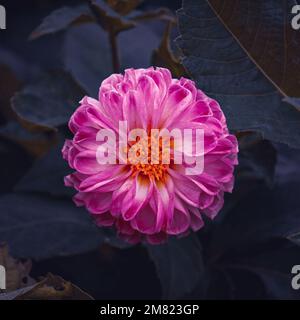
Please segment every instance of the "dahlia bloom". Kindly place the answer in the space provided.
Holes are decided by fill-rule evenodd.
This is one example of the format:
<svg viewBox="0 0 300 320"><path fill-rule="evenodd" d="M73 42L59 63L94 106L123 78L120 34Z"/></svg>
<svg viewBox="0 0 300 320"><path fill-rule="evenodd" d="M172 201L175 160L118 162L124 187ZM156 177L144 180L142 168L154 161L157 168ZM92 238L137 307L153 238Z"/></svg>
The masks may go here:
<svg viewBox="0 0 300 320"><path fill-rule="evenodd" d="M65 185L75 188L78 192L74 197L75 205L85 206L92 215L99 226L115 226L120 236L129 242L134 243L145 240L152 244L161 243L170 235L186 235L190 230L196 231L203 227L203 215L213 219L223 206L224 192L232 192L234 180L233 173L234 167L237 163L238 144L236 138L228 132L225 118L218 103L204 94L201 90L197 89L194 82L185 78L173 79L168 69L151 67L147 69L127 69L124 75L114 74L103 81L100 87L98 100L85 96L69 122L69 127L74 135L73 140L67 140L62 150L63 156L75 172L65 178ZM162 151L161 144L157 154L158 163L123 163L120 158L120 153L116 150L115 155L117 162L104 164L97 160L97 150L105 143L96 138L100 129L108 129L116 133L117 143L120 139L119 130L119 121L128 121L128 130L142 128L147 132L151 129L178 129L182 131L188 128L203 130L203 151L204 167L200 174L186 174L185 168L191 167L190 163L174 164L175 151L170 151L170 164L162 163ZM128 142L128 147L134 147L138 141L148 150L154 149L150 140L138 139L134 142ZM192 141L192 151L196 147ZM123 151L128 155L126 147Z"/></svg>

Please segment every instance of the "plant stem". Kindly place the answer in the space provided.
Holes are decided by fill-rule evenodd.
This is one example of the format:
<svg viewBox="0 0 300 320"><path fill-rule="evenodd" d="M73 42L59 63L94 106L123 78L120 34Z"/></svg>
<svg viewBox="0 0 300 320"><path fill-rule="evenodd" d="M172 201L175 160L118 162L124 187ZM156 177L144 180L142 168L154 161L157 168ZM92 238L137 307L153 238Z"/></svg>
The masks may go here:
<svg viewBox="0 0 300 320"><path fill-rule="evenodd" d="M112 31L110 32L109 33L109 40L111 48L112 60L113 72L116 73L120 73L120 65L119 52L118 47L117 38L116 34Z"/></svg>

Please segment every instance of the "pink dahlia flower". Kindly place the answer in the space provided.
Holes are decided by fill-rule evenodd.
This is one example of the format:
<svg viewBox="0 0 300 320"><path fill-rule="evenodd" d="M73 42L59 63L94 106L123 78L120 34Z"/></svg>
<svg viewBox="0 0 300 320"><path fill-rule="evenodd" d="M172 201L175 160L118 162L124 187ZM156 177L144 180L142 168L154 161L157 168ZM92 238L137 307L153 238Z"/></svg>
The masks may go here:
<svg viewBox="0 0 300 320"><path fill-rule="evenodd" d="M85 206L92 215L99 226L115 226L120 236L133 244L143 239L153 244L164 242L168 235L185 235L191 230L196 231L203 227L203 215L213 219L223 206L224 192L232 192L234 180L233 173L234 167L237 163L238 144L234 135L229 134L224 115L218 103L204 94L201 90L197 89L194 82L185 78L173 79L168 69L151 67L147 69L127 69L124 75L114 74L102 82L99 92L99 100L85 96L70 120L69 127L74 135L73 140L67 140L62 151L64 157L75 172L65 178L65 184L74 188L79 192L73 197L77 206ZM128 125L127 132L133 129L141 128L148 132L152 129L180 129L203 129L203 151L194 157L203 156L204 167L201 173L186 174L186 169L192 165L184 161L180 165L174 162L175 151L170 150L170 162L166 165L162 160L163 147L156 148L157 163L144 163L132 162L124 163L124 159L120 159L120 150L115 152L116 163L100 163L97 157L97 152L107 141L99 141L97 134L103 128L116 133L117 145L120 140L119 121L127 121ZM134 142L129 142L122 152L128 155L128 149L138 144L145 147L145 150L139 149L138 154L154 149L150 139L139 138ZM191 142L192 150L195 150L195 143Z"/></svg>

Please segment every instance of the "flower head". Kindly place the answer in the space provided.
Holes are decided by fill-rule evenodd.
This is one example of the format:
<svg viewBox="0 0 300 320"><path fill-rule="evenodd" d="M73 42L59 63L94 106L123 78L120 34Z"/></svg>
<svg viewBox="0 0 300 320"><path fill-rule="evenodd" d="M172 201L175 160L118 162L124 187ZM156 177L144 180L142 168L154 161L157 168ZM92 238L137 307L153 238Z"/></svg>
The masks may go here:
<svg viewBox="0 0 300 320"><path fill-rule="evenodd" d="M65 184L75 188L78 192L74 197L74 202L79 206L85 206L93 216L99 226L115 226L120 236L133 244L143 239L153 244L162 242L170 235L180 235L199 230L203 225L203 214L213 219L222 207L224 192L231 192L233 187L233 171L237 161L238 144L234 135L229 134L224 115L218 103L197 89L193 81L183 78L173 80L168 69L151 67L147 69L125 70L125 75L113 74L101 83L98 100L88 97L83 98L78 108L70 119L69 126L74 135L73 140L66 140L63 150L63 156L75 172L65 178ZM195 132L199 132L201 140L199 149Z"/></svg>

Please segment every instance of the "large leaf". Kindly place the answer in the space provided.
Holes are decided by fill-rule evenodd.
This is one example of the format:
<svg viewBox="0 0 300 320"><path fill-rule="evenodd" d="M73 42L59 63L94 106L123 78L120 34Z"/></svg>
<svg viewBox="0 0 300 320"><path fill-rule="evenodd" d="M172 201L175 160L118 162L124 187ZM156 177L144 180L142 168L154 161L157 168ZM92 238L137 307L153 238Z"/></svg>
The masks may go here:
<svg viewBox="0 0 300 320"><path fill-rule="evenodd" d="M279 1L275 0L255 1L251 6L247 0L226 0L208 0L208 2L218 18L237 40L251 58L261 70L275 85L285 96L300 97L299 87L300 83L300 63L298 56L300 48L298 32L292 28L291 24L292 16L291 9L298 1L293 0Z"/></svg>
<svg viewBox="0 0 300 320"><path fill-rule="evenodd" d="M210 276L208 298L226 298L251 299L274 298L278 299L299 298L299 293L291 289L291 267L296 264L300 249L288 240L297 243L297 235L300 229L299 208L299 150L290 150L284 145L276 146L279 152L278 161L275 172L275 182L271 190L259 181L255 182L254 177L260 178L271 176L274 171L274 161L271 156L274 152L264 140L258 144L254 144L249 148L244 149L244 142L239 145L243 147L243 155L240 159L241 164L238 169L237 189L231 196L231 208L222 219L218 216L209 230L209 237L204 238L203 246ZM241 165L245 169L250 168L254 169L251 179L241 172ZM244 188L248 188L248 192L238 199L233 201ZM257 166L247 164L256 159ZM248 154L252 149L253 155ZM257 159L260 154L261 160Z"/></svg>
<svg viewBox="0 0 300 320"><path fill-rule="evenodd" d="M11 114L13 113L10 106L10 100L14 93L18 90L20 90L21 83L17 76L14 72L10 66L3 64L1 57L1 51L0 54L0 89L0 102L1 106L0 115L0 120L2 123L2 116L6 119L12 119L13 115Z"/></svg>
<svg viewBox="0 0 300 320"><path fill-rule="evenodd" d="M111 65L112 65L107 34L99 26L91 24L78 27L74 27L67 31L63 52L63 56L65 67L82 87L87 91L89 95L96 97L98 93L99 86L104 78L110 75L112 71Z"/></svg>
<svg viewBox="0 0 300 320"><path fill-rule="evenodd" d="M162 245L154 246L149 245L147 246L150 256L154 262L159 277L162 285L163 297L167 299L172 299L181 298L191 292L201 281L201 286L204 291L205 281L204 277L205 271L203 261L201 244L194 233L188 237L185 237L181 239L169 239L167 243Z"/></svg>
<svg viewBox="0 0 300 320"><path fill-rule="evenodd" d="M72 202L44 196L29 195L21 194L8 194L0 197L0 242L7 242L13 255L17 257L27 257L39 259L62 255L70 255L89 251L94 249L106 240L106 236L102 231L94 225L85 209L76 208Z"/></svg>
<svg viewBox="0 0 300 320"><path fill-rule="evenodd" d="M42 157L36 160L32 167L30 169L15 186L14 190L18 192L31 192L48 194L61 197L65 196L69 197L74 194L74 190L70 188L64 187L64 177L72 172L72 168L71 170L67 163L63 158L61 153L62 147L62 143L59 143L58 145L51 149L49 153Z"/></svg>
<svg viewBox="0 0 300 320"><path fill-rule="evenodd" d="M221 224L215 226L211 244L211 249L215 257L222 257L229 253L240 253L246 250L259 245L275 239L286 239L300 230L299 201L298 191L299 187L299 182L295 182L291 182L278 185L271 190L259 184L240 202L230 212Z"/></svg>
<svg viewBox="0 0 300 320"><path fill-rule="evenodd" d="M72 28L67 31L64 49L64 60L66 69L70 72L80 85L92 96L96 97L101 83L104 79L112 73L112 62L107 33L99 26L92 24ZM151 54L154 49L158 47L159 43L159 38L152 29L142 24L135 28L119 34L118 39L120 50L121 65L122 69L128 68L149 67L151 59ZM146 38L147 42L142 41Z"/></svg>
<svg viewBox="0 0 300 320"><path fill-rule="evenodd" d="M50 152L35 161L32 166L14 187L15 192L30 194L40 194L41 198L45 201L44 205L47 206L47 203L53 201L54 206L57 198L69 200L67 201L60 200L62 204L68 205L70 217L73 211L75 211L75 219L77 214L82 214L88 216L88 212L83 209L77 208L70 199L75 193L74 189L65 187L64 182L64 177L72 172L66 161L62 157L61 149L64 142L60 142L57 146L53 147ZM129 248L131 245L119 239L116 235L115 230L107 228L99 229L98 230L101 234L104 242L109 244L114 247L121 248ZM52 204L49 205L49 210L52 210ZM96 232L92 223L92 225L93 231ZM87 221L91 221L86 216ZM60 201L56 203L59 205Z"/></svg>
<svg viewBox="0 0 300 320"><path fill-rule="evenodd" d="M283 34L284 28L287 28L288 6L282 7L283 2L273 0L249 2L243 0L231 1L185 0L182 9L178 12L181 37L178 42L185 56L183 63L200 88L220 102L226 115L229 126L232 130L256 130L261 132L266 139L287 143L292 146L300 147L300 114L294 107L282 102L282 95L284 90L289 94L299 87L299 63L297 59L291 56L290 52L298 53L296 41L291 49L285 50ZM221 13L220 4L225 5ZM294 67L298 75L294 77ZM249 43L255 44L250 48ZM256 34L256 40L252 37ZM288 36L290 31L286 30ZM297 96L296 93L290 96ZM290 74L286 71L290 69Z"/></svg>
<svg viewBox="0 0 300 320"><path fill-rule="evenodd" d="M285 184L292 183L298 185L295 190L299 189L300 173L299 169L300 157L300 151L295 149L290 149L286 146L282 145L277 146L279 152L278 163L276 169L276 184ZM298 229L288 234L287 238L294 243L300 246L300 226L298 226ZM289 206L289 203L286 204Z"/></svg>
<svg viewBox="0 0 300 320"><path fill-rule="evenodd" d="M247 135L239 139L239 165L236 172L239 179L250 180L261 180L266 182L269 186L273 185L276 164L277 154L276 150L272 143L266 140L261 140L257 139L256 135Z"/></svg>
<svg viewBox="0 0 300 320"><path fill-rule="evenodd" d="M56 136L54 132L54 134L50 134L43 132L38 132L32 133L27 130L19 123L15 121L11 121L4 126L0 128L0 136L9 140L13 141L21 146L31 154L36 156L40 156L46 153L49 149L55 142Z"/></svg>
<svg viewBox="0 0 300 320"><path fill-rule="evenodd" d="M186 71L182 64L180 62L176 55L173 52L170 43L171 33L173 25L172 22L168 22L165 30L160 44L158 48L154 50L152 58L152 64L155 66L159 66L167 68L171 71L173 76L177 78L179 78L183 76L186 76Z"/></svg>
<svg viewBox="0 0 300 320"><path fill-rule="evenodd" d="M266 297L272 299L294 299L299 298L299 294L291 287L291 275L287 272L280 272L271 268L269 269L265 269L261 267L258 267L245 264L245 265L237 268L237 269L243 271L241 272L249 273L256 277L257 279L262 285L265 291ZM233 268L232 267L233 274L236 270L236 268Z"/></svg>
<svg viewBox="0 0 300 320"><path fill-rule="evenodd" d="M283 99L283 101L288 103L295 107L296 109L300 111L300 98L288 97L287 97Z"/></svg>
<svg viewBox="0 0 300 320"><path fill-rule="evenodd" d="M0 178L2 182L0 185L0 194L10 192L19 180L25 173L30 167L32 159L24 149L14 143L4 140L1 136L0 141L0 155L1 159ZM1 129L0 131L0 137L1 135Z"/></svg>
<svg viewBox="0 0 300 320"><path fill-rule="evenodd" d="M289 241L296 243L300 228L299 209L299 180L296 171L292 172L292 168L287 160L283 161L279 156L279 164L276 168L275 184L271 190L260 182L244 179L244 183L248 189L248 194L244 195L242 201L230 201L234 203L223 219L216 219L203 246L205 250L206 262L210 276L209 291L209 298L223 298L253 299L270 298L283 299L299 297L299 293L291 289L291 267L296 264L299 253L299 249ZM295 153L285 155L294 161ZM240 179L239 179L238 194L242 188ZM231 197L236 198L238 192L234 192ZM264 168L258 172L265 172Z"/></svg>
<svg viewBox="0 0 300 320"><path fill-rule="evenodd" d="M275 180L277 184L287 184L291 182L299 183L300 179L300 172L299 168L300 158L300 150L296 149L289 148L288 146L281 144L277 144L276 147L278 151L278 159L276 167L276 171Z"/></svg>
<svg viewBox="0 0 300 320"><path fill-rule="evenodd" d="M294 246L288 246L278 242L274 242L267 246L261 245L255 249L249 250L245 249L240 255L228 252L227 257L220 259L211 263L210 273L211 277L208 299L300 299L299 292L292 289L291 282L291 267L297 263L298 249Z"/></svg>
<svg viewBox="0 0 300 320"><path fill-rule="evenodd" d="M30 39L33 40L45 35L54 33L65 30L68 27L72 25L77 25L83 23L94 21L94 18L88 6L89 5L80 5L76 7L63 7L54 11L42 21L41 25L40 25L30 34Z"/></svg>
<svg viewBox="0 0 300 320"><path fill-rule="evenodd" d="M46 130L52 130L61 125L66 124L71 115L78 106L79 102L85 93L77 84L70 75L64 72L54 72L42 76L36 83L26 86L21 92L16 94L12 99L12 107L22 122L28 129L33 130L41 129Z"/></svg>

